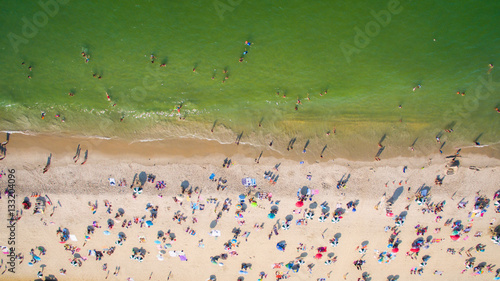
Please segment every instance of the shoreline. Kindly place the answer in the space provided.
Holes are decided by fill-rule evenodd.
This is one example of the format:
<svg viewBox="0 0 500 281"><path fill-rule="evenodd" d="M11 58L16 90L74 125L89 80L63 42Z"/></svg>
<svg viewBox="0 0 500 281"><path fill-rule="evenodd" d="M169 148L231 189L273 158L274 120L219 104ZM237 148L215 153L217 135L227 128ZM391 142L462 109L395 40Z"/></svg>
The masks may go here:
<svg viewBox="0 0 500 281"><path fill-rule="evenodd" d="M117 138L94 136L85 136L62 134L40 134L31 132L13 131L1 131L0 138L5 138L6 134L10 132L10 141L6 158L17 150L41 153L50 153L68 155L74 154L79 143L83 151L88 149L89 153L104 156L126 155L130 158L138 156L142 158L161 157L167 157L188 158L197 156L206 157L214 154L228 157L237 156L256 159L262 151L261 159L268 157L308 163L325 163L330 162L335 164L339 163L356 162L373 163L373 157L380 148L374 146L372 155L366 155L362 157L337 157L329 151L324 152L318 147L308 147L307 153L301 153L302 147L295 144L296 148L288 151L277 147L281 144L265 145L256 145L243 141L238 146L234 143L222 143L216 139L201 139L193 137L174 138L170 139L133 140L133 141ZM387 153L388 147L381 156L384 165L400 160L409 159L438 159L455 153L460 148L444 150L442 154L423 154L418 151L406 153L402 155L394 154L394 151ZM486 146L466 146L461 148L461 155L470 156L478 155L493 159L500 160L500 143ZM323 154L323 159L318 155Z"/></svg>

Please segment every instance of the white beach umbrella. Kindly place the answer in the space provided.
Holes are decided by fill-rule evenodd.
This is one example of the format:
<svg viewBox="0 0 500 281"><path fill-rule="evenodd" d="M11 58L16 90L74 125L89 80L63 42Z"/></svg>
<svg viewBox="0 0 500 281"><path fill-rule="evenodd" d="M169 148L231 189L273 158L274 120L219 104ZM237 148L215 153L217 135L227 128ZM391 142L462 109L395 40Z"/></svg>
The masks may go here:
<svg viewBox="0 0 500 281"><path fill-rule="evenodd" d="M338 223L340 220L340 218L336 216L332 218L332 223Z"/></svg>
<svg viewBox="0 0 500 281"><path fill-rule="evenodd" d="M500 235L496 235L498 236L492 236L491 241L492 239L492 242L496 244L500 244Z"/></svg>
<svg viewBox="0 0 500 281"><path fill-rule="evenodd" d="M321 216L318 218L319 222L324 222L326 220L326 216Z"/></svg>
<svg viewBox="0 0 500 281"><path fill-rule="evenodd" d="M289 230L290 226L290 224L288 223L283 223L282 225L282 229L285 230Z"/></svg>
<svg viewBox="0 0 500 281"><path fill-rule="evenodd" d="M314 213L312 212L308 212L307 214L306 212L305 218L308 219L313 219L314 215Z"/></svg>
<svg viewBox="0 0 500 281"><path fill-rule="evenodd" d="M338 239L333 239L331 240L330 241L330 245L333 247L337 247L338 245Z"/></svg>

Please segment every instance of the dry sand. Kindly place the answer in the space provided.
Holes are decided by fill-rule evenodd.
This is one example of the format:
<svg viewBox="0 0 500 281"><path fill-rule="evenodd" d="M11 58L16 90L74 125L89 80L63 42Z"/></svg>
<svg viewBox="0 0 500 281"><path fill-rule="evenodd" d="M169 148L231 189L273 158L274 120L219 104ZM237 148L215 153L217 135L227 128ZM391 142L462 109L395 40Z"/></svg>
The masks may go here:
<svg viewBox="0 0 500 281"><path fill-rule="evenodd" d="M104 280L108 273L101 268L107 262L110 280L149 280L166 280L170 272L170 280L206 280L213 274L220 280L236 280L240 275L246 280L258 280L261 270L269 275L263 280L275 280L276 271L288 272L287 268L273 269L273 263L287 263L302 255L305 263L296 274L289 270L290 280L345 280L358 280L365 271L375 281L398 275L403 280L492 280L496 271L472 277L472 269L461 275L467 255L460 248L467 249L481 243L487 246L485 252L471 251L477 263L495 264L500 261L497 246L490 241L489 229L492 219L499 219L492 202L483 217L477 217L469 222L468 214L472 209L477 192L491 199L500 186L499 159L463 152L457 173L445 177L441 187L434 184L436 176L445 174L445 165L450 161L442 155L422 158L396 158L374 162L355 162L342 159L316 161L309 155L286 157L266 149L258 165L254 159L260 152L260 148L187 140L130 144L115 140L102 140L47 136L29 136L14 134L7 146L7 156L0 164L4 172L14 168L16 179L16 209L21 211L23 198L35 192L49 196L53 203L43 214L33 214L33 208L24 211L16 227L16 253L24 254L24 262L15 266L15 275L7 271L0 276L0 280L34 280L42 264L44 276L53 275L59 280ZM400 250L390 263L379 263L374 256L375 250L386 251L390 232L384 232L384 226L395 226L394 219L387 216L383 204L377 211L374 207L386 193L386 200L398 191L403 191L392 206L393 214L400 214L410 204L405 224L399 228ZM79 240L66 242L80 248L79 255L87 258L89 250L117 246L114 253L97 262L92 255L79 267L70 266L71 252L65 250L55 232L59 227L68 229ZM436 214L422 213L422 208L413 201L415 192L422 186L430 186L431 202L446 201L440 222L435 222ZM270 191L273 195L273 202L257 199L257 207L249 206L242 215L245 223L240 226L235 216L238 194ZM431 244L428 249L422 249L417 261L404 255L418 237L414 227L419 224L430 228L423 237L442 238L443 242ZM239 254L222 261L223 267L210 262L210 257L225 253L223 244L233 238L232 230L236 227L251 232L247 239L238 237L239 246L232 249ZM348 211L338 223L318 221L322 203L327 201L331 214L339 203L345 209L348 202L359 200L356 212ZM130 186L135 175L142 172L156 175L156 180L166 181L166 188L158 192L152 183L146 182L143 193L134 199ZM193 193L191 200L205 204L204 211L196 210L193 216L187 197L181 206L172 199L180 193L183 181L201 189L201 194ZM150 229L134 224L129 228L121 228L122 220L150 215L145 206L149 203L159 206L158 215ZM155 242L158 230L175 232L176 237L161 262L157 258L159 251ZM447 219L461 220L465 226L473 222L472 230L457 241L450 240L451 227L443 225ZM306 202L300 214L294 214L297 190L305 185L320 192ZM368 242L363 271L356 270L352 262L362 257L355 248L364 242ZM293 216L290 228L268 238L275 223L282 222L288 214ZM318 205L314 210L315 216L306 226L294 224L315 201ZM47 251L35 265L29 267L30 249L43 245ZM112 219L120 207L126 212L107 236L104 232L108 219ZM425 254L431 257L422 275L410 275L410 268L419 266ZM210 228L227 197L233 201L229 212L224 212L215 227ZM134 247L143 248L148 252L142 262L129 259ZM211 173L227 179L227 189L217 191L217 183L208 179ZM101 225L83 247L87 227L95 220ZM7 227L7 196L2 193L0 217ZM263 178L266 171L278 173L280 177L274 186ZM256 178L257 188L246 188L240 183L243 177ZM128 181L127 187L109 186L109 177ZM171 219L178 210L189 217L180 225ZM336 189L337 182L344 176L351 175L345 189ZM168 255L171 250L184 251L188 261ZM119 232L124 232L128 238L121 246L114 245ZM252 269L246 274L239 274L241 263L252 263ZM79 143L82 148L80 159L76 164L71 160ZM280 208L275 219L266 218L272 205ZM328 247L322 259L313 258L320 246ZM9 231L1 231L0 245L7 245ZM287 244L286 252L277 251L276 244L283 239ZM41 173L51 152L53 157L48 173ZM324 264L330 252L339 258L331 265ZM339 245L333 248L328 241L336 235L340 235ZM457 203L463 198L469 202L466 208L457 210ZM105 213L104 199L112 203L112 214ZM230 168L223 168L222 163L227 156L234 162ZM208 234L212 229L221 230L221 236L216 239ZM214 213L216 204L206 202L206 198L218 198L220 204ZM88 201L99 203L95 215L88 205ZM85 149L89 149L89 158L85 165L81 164ZM0 181L2 190L8 185L4 175ZM196 236L185 233L188 226L196 231ZM307 251L297 251L300 242L306 245ZM265 223L262 230L253 229L256 223ZM112 275L117 265L122 269L117 276ZM1 271L6 267L7 255L1 254L4 261ZM137 236L146 236L146 243L140 243ZM447 248L455 248L456 254L447 253ZM442 276L432 274L435 270L444 271ZM60 268L67 269L66 275L59 275ZM307 267L311 263L315 264L310 274ZM482 231L482 237L473 237L477 231ZM197 247L202 238L205 248ZM434 233L434 228L441 228L440 233ZM280 162L279 171L272 170Z"/></svg>

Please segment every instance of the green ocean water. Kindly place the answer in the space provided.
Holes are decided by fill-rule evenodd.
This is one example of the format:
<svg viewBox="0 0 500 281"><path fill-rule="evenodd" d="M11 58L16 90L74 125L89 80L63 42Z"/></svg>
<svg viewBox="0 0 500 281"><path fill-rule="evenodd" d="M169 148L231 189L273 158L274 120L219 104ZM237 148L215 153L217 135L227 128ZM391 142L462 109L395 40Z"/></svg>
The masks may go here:
<svg viewBox="0 0 500 281"><path fill-rule="evenodd" d="M387 155L409 154L408 146L416 139L415 148L423 154L439 151L435 136L452 126L454 133L443 133L442 140L447 142L444 150L452 150L459 146L471 145L476 138L483 145L497 145L500 141L500 115L494 109L500 105L500 65L489 71L488 64L497 62L500 54L500 1L491 0L450 3L431 1L334 1L248 1L244 0L188 1L137 0L133 1L40 1L44 3L58 3L46 10L36 1L1 1L0 13L1 43L0 58L0 130L7 131L47 132L144 140L187 137L233 142L238 134L243 133L242 142L264 147L273 139L275 149L285 151L289 139L296 137L298 147L310 140L309 152L318 153L326 144L328 157L351 157L376 153L378 141L386 134ZM358 41L357 27L367 36ZM90 61L86 64L81 51L90 55ZM335 128L337 133L326 137L326 132ZM238 62L245 48L249 52ZM155 64L150 61L151 53L156 57ZM456 91L465 92L466 96L456 95ZM420 83L421 89L411 90ZM181 104L180 115L175 109ZM209 132L215 122L214 133ZM295 110L298 98L301 102Z"/></svg>

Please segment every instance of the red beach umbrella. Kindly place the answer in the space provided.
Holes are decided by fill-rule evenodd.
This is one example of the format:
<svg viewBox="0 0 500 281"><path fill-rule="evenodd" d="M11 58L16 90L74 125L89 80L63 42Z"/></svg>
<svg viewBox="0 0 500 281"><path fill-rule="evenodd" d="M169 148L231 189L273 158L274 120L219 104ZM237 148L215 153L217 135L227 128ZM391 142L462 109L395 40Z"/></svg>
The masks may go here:
<svg viewBox="0 0 500 281"><path fill-rule="evenodd" d="M317 253L314 258L317 259L318 259L322 258L322 254L321 253Z"/></svg>
<svg viewBox="0 0 500 281"><path fill-rule="evenodd" d="M420 248L411 248L411 250L410 251L415 253L419 252Z"/></svg>
<svg viewBox="0 0 500 281"><path fill-rule="evenodd" d="M303 201L298 201L295 205L295 206L300 208L301 207L304 205Z"/></svg>
<svg viewBox="0 0 500 281"><path fill-rule="evenodd" d="M391 217L395 216L394 215L392 212L388 212L387 214L386 212L386 216Z"/></svg>
<svg viewBox="0 0 500 281"><path fill-rule="evenodd" d="M396 253L400 250L397 248L392 248L392 252L395 253Z"/></svg>
<svg viewBox="0 0 500 281"><path fill-rule="evenodd" d="M449 237L454 241L457 241L460 237L460 235L453 235Z"/></svg>

